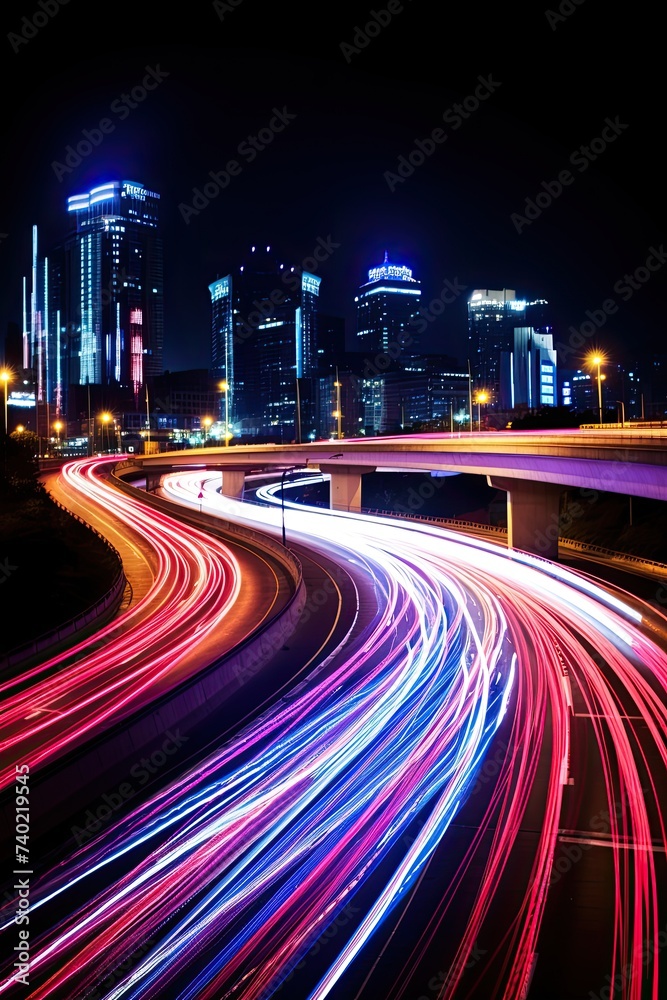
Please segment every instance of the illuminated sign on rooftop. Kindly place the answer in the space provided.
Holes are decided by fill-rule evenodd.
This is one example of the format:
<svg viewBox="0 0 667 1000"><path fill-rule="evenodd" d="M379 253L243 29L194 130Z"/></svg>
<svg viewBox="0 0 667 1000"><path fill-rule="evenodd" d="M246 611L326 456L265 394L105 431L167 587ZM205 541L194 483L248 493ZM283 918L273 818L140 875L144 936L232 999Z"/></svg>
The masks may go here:
<svg viewBox="0 0 667 1000"><path fill-rule="evenodd" d="M321 278L303 271L302 276L302 291L311 293L319 296L319 287L321 282Z"/></svg>
<svg viewBox="0 0 667 1000"><path fill-rule="evenodd" d="M78 211L86 209L99 202L112 199L119 194L123 197L129 197L144 201L148 197L159 199L159 194L148 190L142 185L133 182L123 181L124 182L114 181L97 186L86 193L72 196L67 199L67 211Z"/></svg>
<svg viewBox="0 0 667 1000"><path fill-rule="evenodd" d="M391 279L409 281L413 281L412 274L412 270L404 266L394 265L386 263L381 266L370 269L368 273L368 278L369 282Z"/></svg>

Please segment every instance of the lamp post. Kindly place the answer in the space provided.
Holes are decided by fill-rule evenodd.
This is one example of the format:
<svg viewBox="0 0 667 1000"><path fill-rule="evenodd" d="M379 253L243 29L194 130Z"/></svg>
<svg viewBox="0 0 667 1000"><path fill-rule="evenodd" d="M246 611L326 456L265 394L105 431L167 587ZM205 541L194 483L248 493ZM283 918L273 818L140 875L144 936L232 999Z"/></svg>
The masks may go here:
<svg viewBox="0 0 667 1000"><path fill-rule="evenodd" d="M205 432L204 445L206 445L208 441L208 436L210 428L213 422L212 417L204 417L201 422L204 428L205 428Z"/></svg>
<svg viewBox="0 0 667 1000"><path fill-rule="evenodd" d="M477 393L476 399L478 411L478 431L481 431L481 404L485 404L488 400L489 396L487 392L482 390Z"/></svg>
<svg viewBox="0 0 667 1000"><path fill-rule="evenodd" d="M148 386L146 383L145 390L146 412L146 431L147 435L146 439L148 444L148 450L150 453L150 414L149 395Z"/></svg>
<svg viewBox="0 0 667 1000"><path fill-rule="evenodd" d="M284 500L284 481L285 475L299 468L308 468L308 459L303 466L297 465L288 467L283 470L281 474L281 518L282 540L283 547L286 547L285 513Z"/></svg>
<svg viewBox="0 0 667 1000"><path fill-rule="evenodd" d="M337 438L342 440L342 421L341 398L341 383L339 379L338 368L336 366L336 379L334 383L336 390L336 409L332 415L337 419Z"/></svg>
<svg viewBox="0 0 667 1000"><path fill-rule="evenodd" d="M281 474L281 515L282 537L282 546L286 548L285 514L284 501L284 477L288 472L293 470L294 466L284 470Z"/></svg>
<svg viewBox="0 0 667 1000"><path fill-rule="evenodd" d="M0 379L4 384L4 432L6 436L8 433L8 384L11 379L10 372L4 368L0 373Z"/></svg>
<svg viewBox="0 0 667 1000"><path fill-rule="evenodd" d="M111 413L105 412L101 415L102 431L102 453L105 450L104 445L104 433L105 427L107 430L107 448L109 451L109 438L108 425L112 418Z"/></svg>
<svg viewBox="0 0 667 1000"><path fill-rule="evenodd" d="M596 367L597 371L598 403L599 427L602 428L602 381L604 377L601 374L601 365L606 360L605 357L600 354L594 354L588 357L589 364Z"/></svg>
<svg viewBox="0 0 667 1000"><path fill-rule="evenodd" d="M63 428L63 424L60 420L56 420L53 425L57 435L57 445L59 452L61 449L61 432Z"/></svg>
<svg viewBox="0 0 667 1000"><path fill-rule="evenodd" d="M225 379L219 383L219 390L224 393L225 405L225 447L229 446L230 435L229 428L229 384Z"/></svg>
<svg viewBox="0 0 667 1000"><path fill-rule="evenodd" d="M621 422L622 428L624 428L625 422L625 415L624 402L622 401L616 401L617 405L621 407Z"/></svg>

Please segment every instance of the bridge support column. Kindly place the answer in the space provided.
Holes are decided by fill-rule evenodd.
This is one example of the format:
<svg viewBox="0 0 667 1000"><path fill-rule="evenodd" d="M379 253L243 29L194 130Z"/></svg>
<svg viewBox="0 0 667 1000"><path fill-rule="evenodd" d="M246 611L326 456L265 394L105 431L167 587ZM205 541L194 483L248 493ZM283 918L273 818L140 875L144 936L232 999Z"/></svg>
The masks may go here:
<svg viewBox="0 0 667 1000"><path fill-rule="evenodd" d="M245 478L245 472L234 470L223 470L222 475L222 494L228 497L236 499L242 499L243 497Z"/></svg>
<svg viewBox="0 0 667 1000"><path fill-rule="evenodd" d="M154 492L161 484L162 472L156 472L146 471L146 492Z"/></svg>
<svg viewBox="0 0 667 1000"><path fill-rule="evenodd" d="M508 547L524 550L554 560L558 559L558 542L560 507L560 497L565 488L556 484L494 476L486 476L490 486L507 492Z"/></svg>
<svg viewBox="0 0 667 1000"><path fill-rule="evenodd" d="M361 511L361 478L363 474L375 471L374 467L349 466L320 464L320 472L331 475L330 494L330 509L357 512Z"/></svg>

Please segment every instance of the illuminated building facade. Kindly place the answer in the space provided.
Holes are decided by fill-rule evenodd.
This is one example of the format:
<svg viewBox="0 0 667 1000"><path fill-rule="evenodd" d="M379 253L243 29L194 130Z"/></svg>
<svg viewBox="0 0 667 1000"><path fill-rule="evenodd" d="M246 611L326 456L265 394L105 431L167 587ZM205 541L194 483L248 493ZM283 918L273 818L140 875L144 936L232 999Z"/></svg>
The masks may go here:
<svg viewBox="0 0 667 1000"><path fill-rule="evenodd" d="M531 327L515 327L512 336L512 350L501 354L501 381L500 404L502 409L511 410L524 407L529 409L558 405L557 390L557 356L553 344L553 334L544 332L537 332Z"/></svg>
<svg viewBox="0 0 667 1000"><path fill-rule="evenodd" d="M234 272L218 278L209 285L212 309L212 369L215 377L226 382L232 434L282 441L304 440L317 429L318 307L321 278L299 268L280 263L268 247L253 247L242 265Z"/></svg>
<svg viewBox="0 0 667 1000"><path fill-rule="evenodd" d="M490 395L493 404L501 403L501 356L505 353L511 353L514 348L514 328L532 327L536 333L548 333L550 328L546 317L547 301L542 299L529 302L524 299L517 299L514 289L491 290L487 289L476 289L472 294L468 304L468 330L472 376L475 388L485 389Z"/></svg>
<svg viewBox="0 0 667 1000"><path fill-rule="evenodd" d="M137 407L143 402L145 381L162 373L163 329L163 251L158 219L159 195L134 181L112 181L67 199L67 210L73 222L72 233L56 253L53 265L54 287L61 314L58 330L67 342L77 342L77 370L68 372L70 380L75 383L116 387L133 398Z"/></svg>
<svg viewBox="0 0 667 1000"><path fill-rule="evenodd" d="M407 266L390 264L386 252L383 264L368 271L368 281L360 287L355 298L357 309L357 322L355 350L367 354L378 368L377 354L386 359L386 368L393 367L394 362L403 363L416 355L417 347L415 331L421 294L420 282L412 278L412 271Z"/></svg>

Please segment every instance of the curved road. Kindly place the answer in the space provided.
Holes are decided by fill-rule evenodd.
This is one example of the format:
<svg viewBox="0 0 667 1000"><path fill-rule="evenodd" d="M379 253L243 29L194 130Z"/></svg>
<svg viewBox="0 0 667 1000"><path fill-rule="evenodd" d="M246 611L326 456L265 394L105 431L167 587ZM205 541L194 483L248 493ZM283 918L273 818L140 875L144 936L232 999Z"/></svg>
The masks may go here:
<svg viewBox="0 0 667 1000"><path fill-rule="evenodd" d="M561 566L437 530L364 517L286 510L287 539L315 545L370 567L387 611L357 645L347 646L205 760L43 877L34 892L35 910L54 908L52 929L35 941L33 997L84 997L104 983L104 997L258 1000L279 993L293 999L451 997L585 997L616 979L622 1000L660 999L660 953L666 913L662 892L666 835L661 807L667 769L665 616L636 600L626 599ZM593 914L583 889L573 905L587 908L594 937L571 933L566 963L546 931L569 875L587 871L597 889ZM280 511L245 506L219 496L212 483L204 505L280 532ZM164 485L191 503L200 481L183 474ZM483 761L503 747L496 778L484 784Z"/></svg>
<svg viewBox="0 0 667 1000"><path fill-rule="evenodd" d="M153 700L239 643L280 610L289 593L289 585L277 562L242 544L227 544L191 527L183 527L177 520L153 511L109 485L102 475L112 461L89 460L66 465L54 494L106 535L121 551L135 596L128 609L89 638L2 683L0 786L5 788L13 779L15 763L29 761L31 773Z"/></svg>

